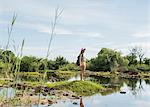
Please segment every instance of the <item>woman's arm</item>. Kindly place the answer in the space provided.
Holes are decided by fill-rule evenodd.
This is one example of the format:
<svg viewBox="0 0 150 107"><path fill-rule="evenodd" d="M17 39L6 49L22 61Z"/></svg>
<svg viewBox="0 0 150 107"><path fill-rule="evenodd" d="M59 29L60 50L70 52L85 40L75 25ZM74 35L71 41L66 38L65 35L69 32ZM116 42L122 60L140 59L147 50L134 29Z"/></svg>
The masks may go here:
<svg viewBox="0 0 150 107"><path fill-rule="evenodd" d="M82 57L80 53L79 57L80 65L81 63L81 57Z"/></svg>

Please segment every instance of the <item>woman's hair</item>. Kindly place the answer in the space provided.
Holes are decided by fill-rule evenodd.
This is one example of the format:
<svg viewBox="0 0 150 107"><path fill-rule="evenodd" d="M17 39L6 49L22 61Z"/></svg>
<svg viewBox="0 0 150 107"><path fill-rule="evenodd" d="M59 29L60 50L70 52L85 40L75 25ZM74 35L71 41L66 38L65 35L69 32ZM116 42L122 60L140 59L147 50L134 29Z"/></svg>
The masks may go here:
<svg viewBox="0 0 150 107"><path fill-rule="evenodd" d="M83 54L86 49L84 48L82 48L80 54Z"/></svg>

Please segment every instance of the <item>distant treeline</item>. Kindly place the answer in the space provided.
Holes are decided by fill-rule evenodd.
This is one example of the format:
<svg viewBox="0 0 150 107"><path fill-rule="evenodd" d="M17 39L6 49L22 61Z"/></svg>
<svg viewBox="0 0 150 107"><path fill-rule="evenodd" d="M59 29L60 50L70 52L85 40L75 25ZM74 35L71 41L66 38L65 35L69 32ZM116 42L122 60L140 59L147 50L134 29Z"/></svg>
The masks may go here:
<svg viewBox="0 0 150 107"><path fill-rule="evenodd" d="M127 55L126 56L122 56L121 53L115 50L107 48L102 48L99 52L96 57L91 59L87 60L87 69L91 71L124 71L128 70L137 71L150 71L150 58L148 58L144 57L144 54L141 48L139 48L135 47L128 51L131 52ZM75 63L71 63L64 58L63 56L59 56L54 59L55 60L50 60L42 58L38 58L34 56L24 56L21 58L17 57L12 51L8 50L4 50L0 49L0 71L4 71L9 68L7 67L9 66L11 71L15 70L16 66L18 66L17 63L18 60L20 60L19 69L19 71L26 72L33 72L45 70L45 69L50 70L62 70L66 71L71 70L75 70L75 71L79 70L79 68Z"/></svg>

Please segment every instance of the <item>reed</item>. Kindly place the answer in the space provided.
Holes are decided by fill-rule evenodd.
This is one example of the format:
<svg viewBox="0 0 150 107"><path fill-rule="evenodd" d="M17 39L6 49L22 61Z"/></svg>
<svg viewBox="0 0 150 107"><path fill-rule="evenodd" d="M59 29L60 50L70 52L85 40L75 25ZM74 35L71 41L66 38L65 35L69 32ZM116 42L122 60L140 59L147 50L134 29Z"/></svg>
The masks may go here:
<svg viewBox="0 0 150 107"><path fill-rule="evenodd" d="M53 38L55 34L56 24L57 26L58 19L61 15L63 11L63 9L60 9L58 6L55 10L54 16L55 15L53 20L51 24L51 32L49 41L48 46L46 57L45 59L47 60L44 60L44 66L45 64L43 79L44 82L41 83L44 83L46 81L46 77L48 70L47 65L47 61L49 57L50 53L51 46ZM40 91L38 103L38 107L39 106L41 97L41 89ZM43 85L45 84L41 84Z"/></svg>
<svg viewBox="0 0 150 107"><path fill-rule="evenodd" d="M11 35L12 37L12 32L14 27L15 21L16 23L17 14L15 13L14 12L11 23L8 27L8 37L6 47L4 51L5 52L4 55L4 62L7 66L7 68L5 72L5 76L8 78L10 78L11 72L12 74L11 69L12 66L11 61L11 55L8 55L8 63L7 60L7 51L9 47L10 41ZM8 103L9 102L8 95L8 86L7 88L6 92L7 90L6 95L6 102Z"/></svg>
<svg viewBox="0 0 150 107"><path fill-rule="evenodd" d="M4 62L7 63L7 57L6 53L7 55L6 51L8 50L10 42L10 39L12 35L12 32L14 28L15 23L17 18L17 14L15 13L14 13L12 18L11 23L8 27L8 32L7 30L8 36L8 37L5 49L4 52L5 50L4 57L4 59L5 57ZM5 72L5 76L8 78L9 77L8 72L10 72L11 68L10 63L11 56L9 55L7 67L7 71Z"/></svg>

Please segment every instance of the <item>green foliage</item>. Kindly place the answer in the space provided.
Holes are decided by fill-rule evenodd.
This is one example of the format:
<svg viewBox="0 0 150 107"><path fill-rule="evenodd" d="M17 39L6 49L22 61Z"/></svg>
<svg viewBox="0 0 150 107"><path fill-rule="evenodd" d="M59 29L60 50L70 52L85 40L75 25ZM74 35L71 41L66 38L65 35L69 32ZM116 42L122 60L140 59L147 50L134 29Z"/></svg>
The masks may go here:
<svg viewBox="0 0 150 107"><path fill-rule="evenodd" d="M48 87L53 88L59 90L69 90L76 93L76 94L84 96L87 96L100 92L100 91L106 89L99 84L88 81L74 81L72 82L61 82L52 84L48 84L47 83Z"/></svg>
<svg viewBox="0 0 150 107"><path fill-rule="evenodd" d="M42 80L42 78L43 74L36 72L20 72L16 74L18 75L18 77L23 81L38 81Z"/></svg>
<svg viewBox="0 0 150 107"><path fill-rule="evenodd" d="M76 64L72 63L65 65L60 67L59 70L66 71L79 71L80 70L78 66Z"/></svg>
<svg viewBox="0 0 150 107"><path fill-rule="evenodd" d="M148 65L143 64L139 64L138 66L137 64L137 68L136 66L137 70L142 71L149 71L150 73L150 66Z"/></svg>
<svg viewBox="0 0 150 107"><path fill-rule="evenodd" d="M149 65L150 65L150 58L144 58L144 64Z"/></svg>
<svg viewBox="0 0 150 107"><path fill-rule="evenodd" d="M29 72L34 72L38 70L38 61L36 57L29 56L31 57L27 56L24 56L21 61L20 67L20 71L25 71L26 72L31 71Z"/></svg>
<svg viewBox="0 0 150 107"><path fill-rule="evenodd" d="M0 62L0 70L4 69L5 67L5 63L1 61Z"/></svg>
<svg viewBox="0 0 150 107"><path fill-rule="evenodd" d="M64 66L69 63L64 57L60 56L56 57L56 59L54 61L50 60L47 62L47 66L49 70L57 70L58 69L62 66Z"/></svg>
<svg viewBox="0 0 150 107"><path fill-rule="evenodd" d="M56 62L51 60L50 59L47 63L47 66L49 70L57 70L59 67L58 63L56 66Z"/></svg>
<svg viewBox="0 0 150 107"><path fill-rule="evenodd" d="M18 65L16 64L19 59L21 61L20 66L20 71L29 72L44 71L47 67L47 70L58 70L58 69L62 71L78 71L80 70L78 66L75 66L77 65L73 63L69 63L64 57L60 56L56 57L56 59L55 60L51 60L40 58L39 58L32 56L24 56L22 59L15 56L15 55L12 51L8 50L4 51L5 50L0 49L0 71L5 71L9 68L8 73L12 70L14 73L15 68L20 65ZM144 58L143 63L142 61L141 66L139 65L138 64L136 53L138 52L134 51L130 53L130 54L124 57L121 56L121 53L111 49L106 48L102 48L96 57L89 60L87 60L87 69L93 71L126 71L129 69L135 71L139 70L140 71L149 71L150 59L150 58ZM24 40L23 43L21 44L24 44ZM130 66L132 67L127 67Z"/></svg>
<svg viewBox="0 0 150 107"><path fill-rule="evenodd" d="M17 57L15 55L12 51L7 50L5 51L1 49L0 52L0 69L4 69L5 67L9 67L5 65L9 65L10 69L14 69L19 65L16 65L17 61L21 60L21 63L19 64L20 68L20 71L30 72L34 72L40 70L45 70L46 66L49 70L56 70L60 68L62 66L64 66L68 64L69 63L64 57L60 56L58 57L54 60L50 60L39 58L32 56L25 56L21 59L20 59ZM23 46L24 44L24 39L22 44ZM12 67L14 68L11 68Z"/></svg>
<svg viewBox="0 0 150 107"><path fill-rule="evenodd" d="M78 72L66 71L62 71L59 70L55 71L48 71L47 74L47 79L49 79L54 78L52 79L56 78L54 79L58 81L63 80L67 80L72 77L76 75L77 73Z"/></svg>
<svg viewBox="0 0 150 107"><path fill-rule="evenodd" d="M102 48L100 52L99 52L97 57L90 60L88 64L88 69L94 71L112 71L116 69L114 68L118 68L117 67L126 65L126 64L129 62L120 55L122 54L114 50L106 48Z"/></svg>
<svg viewBox="0 0 150 107"><path fill-rule="evenodd" d="M138 71L136 67L137 66L132 65L130 66L128 66L128 71L135 72L137 72Z"/></svg>
<svg viewBox="0 0 150 107"><path fill-rule="evenodd" d="M0 80L0 86L1 86L10 82L11 81L5 80Z"/></svg>
<svg viewBox="0 0 150 107"><path fill-rule="evenodd" d="M13 52L9 50L5 50L7 51L2 51L0 55L0 60L4 62L5 63L9 63L7 62L11 63L14 63L15 59L15 56Z"/></svg>
<svg viewBox="0 0 150 107"><path fill-rule="evenodd" d="M137 58L136 55L132 54L133 55L128 55L125 57L129 62L129 66L132 65L136 65L138 62L136 58Z"/></svg>
<svg viewBox="0 0 150 107"><path fill-rule="evenodd" d="M57 57L55 61L56 63L55 62L56 68L57 69L61 66L65 65L69 63L64 57L60 56L58 57Z"/></svg>

